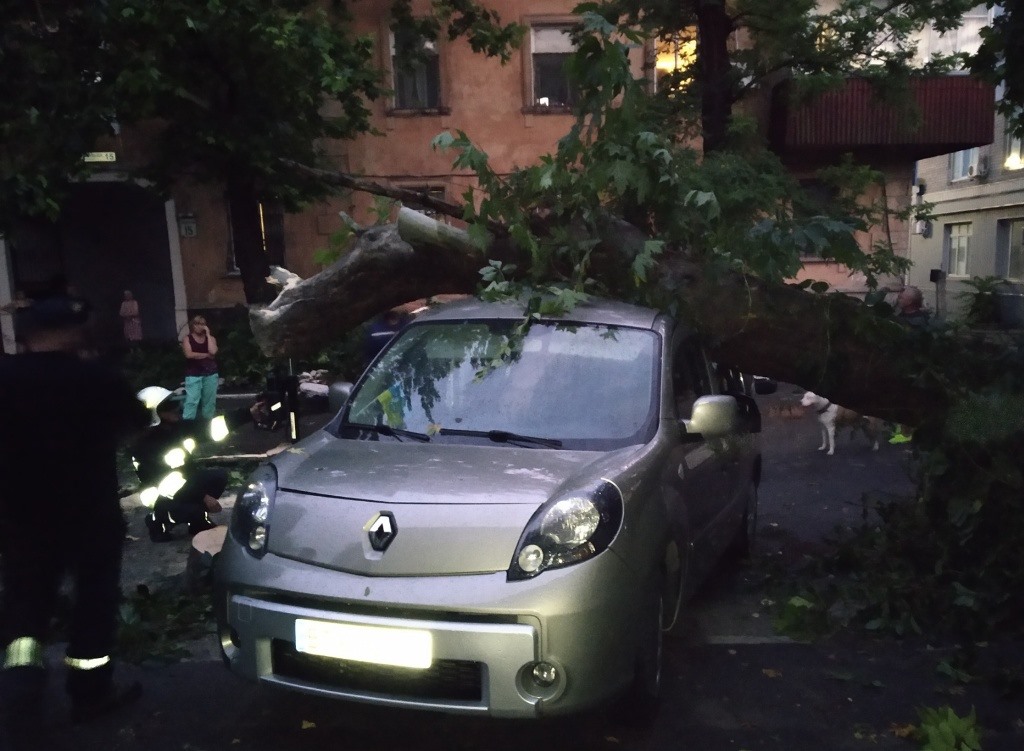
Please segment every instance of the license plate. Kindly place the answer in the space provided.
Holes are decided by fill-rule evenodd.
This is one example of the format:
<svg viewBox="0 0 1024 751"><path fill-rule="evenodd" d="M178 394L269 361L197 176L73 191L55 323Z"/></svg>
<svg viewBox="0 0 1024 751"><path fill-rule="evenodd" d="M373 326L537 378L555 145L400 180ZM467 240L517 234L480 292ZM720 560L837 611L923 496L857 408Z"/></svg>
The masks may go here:
<svg viewBox="0 0 1024 751"><path fill-rule="evenodd" d="M432 637L430 632L422 630L380 627L297 619L295 623L295 646L298 651L319 656L383 665L412 668L428 668L432 663Z"/></svg>

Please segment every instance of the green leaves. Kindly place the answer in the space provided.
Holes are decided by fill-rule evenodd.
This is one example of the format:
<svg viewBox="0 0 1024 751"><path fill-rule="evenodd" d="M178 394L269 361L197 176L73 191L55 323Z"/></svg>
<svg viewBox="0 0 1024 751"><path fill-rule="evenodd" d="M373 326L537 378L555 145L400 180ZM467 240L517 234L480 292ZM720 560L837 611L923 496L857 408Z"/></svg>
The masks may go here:
<svg viewBox="0 0 1024 751"><path fill-rule="evenodd" d="M949 705L938 708L923 707L918 710L920 721L916 735L921 744L921 751L980 751L982 747L975 709L972 707L970 714L964 717L959 716Z"/></svg>

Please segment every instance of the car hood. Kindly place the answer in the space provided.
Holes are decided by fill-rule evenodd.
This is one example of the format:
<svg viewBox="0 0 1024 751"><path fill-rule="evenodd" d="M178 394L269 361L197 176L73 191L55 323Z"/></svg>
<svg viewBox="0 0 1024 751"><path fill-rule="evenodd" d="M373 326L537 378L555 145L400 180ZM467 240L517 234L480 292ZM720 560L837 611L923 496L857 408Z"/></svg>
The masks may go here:
<svg viewBox="0 0 1024 751"><path fill-rule="evenodd" d="M521 448L347 440L326 436L303 444L274 461L279 470L279 488L269 523L268 552L317 565L374 576L422 576L493 572L507 569L526 524L538 508L562 489L598 481L609 454ZM383 513L393 536L384 551L373 548L371 529Z"/></svg>

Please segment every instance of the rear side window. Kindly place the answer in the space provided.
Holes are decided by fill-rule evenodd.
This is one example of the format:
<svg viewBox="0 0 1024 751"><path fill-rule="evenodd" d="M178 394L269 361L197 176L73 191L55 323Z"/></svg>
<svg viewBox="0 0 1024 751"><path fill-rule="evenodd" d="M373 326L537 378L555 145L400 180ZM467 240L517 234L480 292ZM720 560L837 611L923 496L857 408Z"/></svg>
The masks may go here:
<svg viewBox="0 0 1024 751"><path fill-rule="evenodd" d="M679 343L674 354L672 365L672 377L677 419L689 419L692 415L693 404L697 398L713 393L709 376L707 364L701 348L692 339Z"/></svg>

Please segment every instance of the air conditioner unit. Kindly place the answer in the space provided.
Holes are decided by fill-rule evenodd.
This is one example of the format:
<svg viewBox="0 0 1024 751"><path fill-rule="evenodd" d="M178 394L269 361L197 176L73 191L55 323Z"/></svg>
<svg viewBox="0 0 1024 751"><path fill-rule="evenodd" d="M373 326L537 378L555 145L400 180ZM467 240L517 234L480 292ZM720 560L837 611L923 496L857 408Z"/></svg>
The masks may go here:
<svg viewBox="0 0 1024 751"><path fill-rule="evenodd" d="M985 178L988 174L988 157L980 157L977 163L969 165L967 171L968 176L972 178Z"/></svg>

